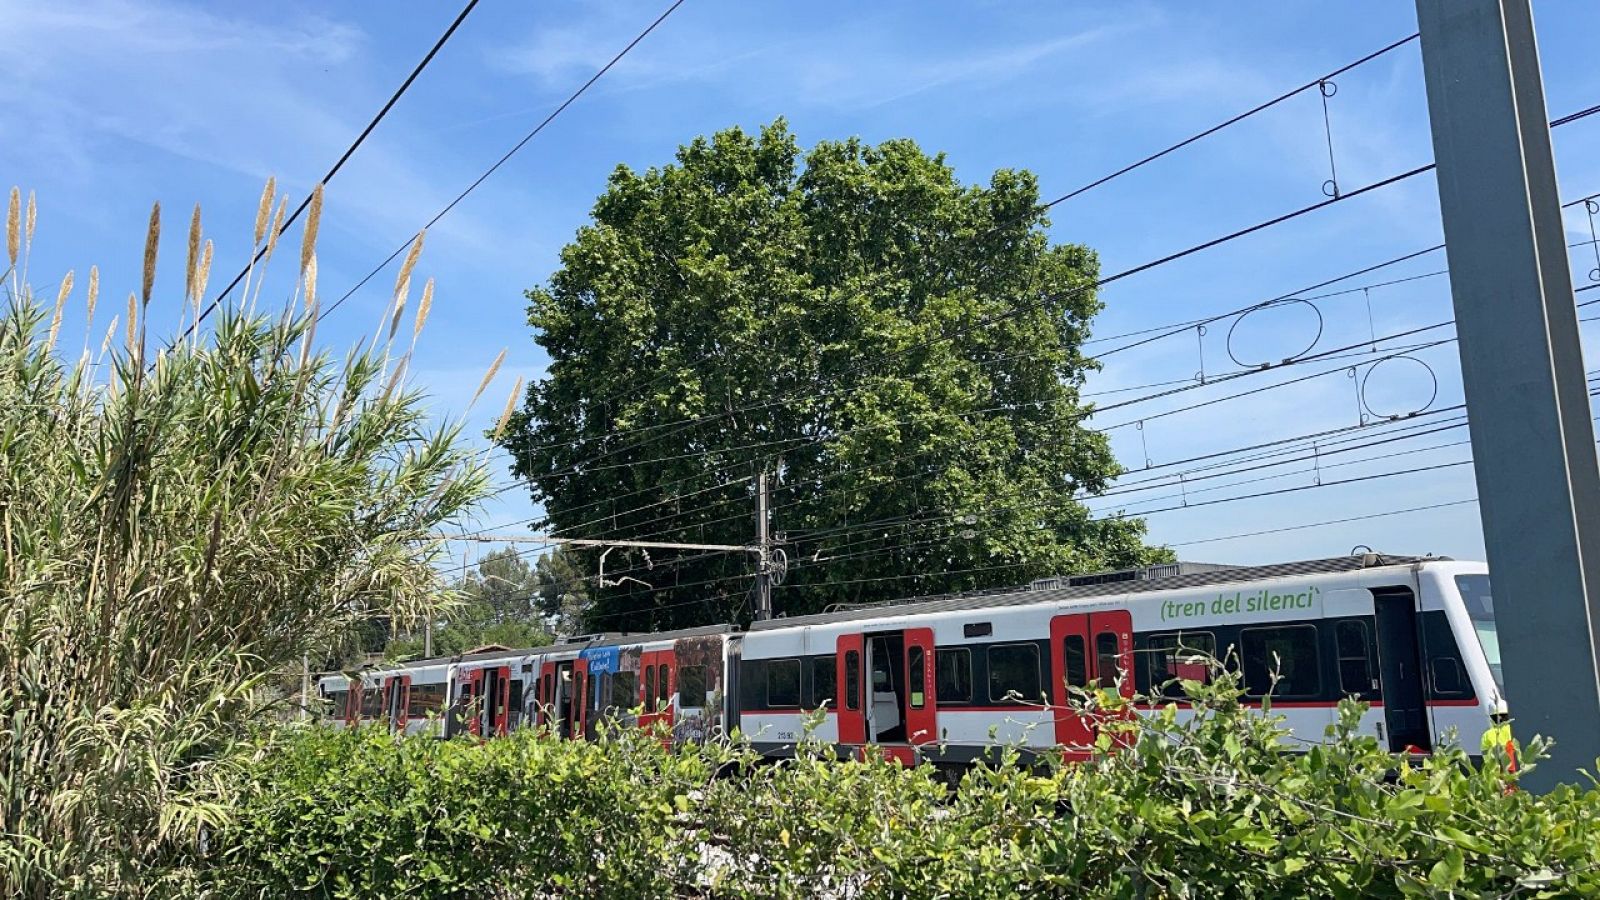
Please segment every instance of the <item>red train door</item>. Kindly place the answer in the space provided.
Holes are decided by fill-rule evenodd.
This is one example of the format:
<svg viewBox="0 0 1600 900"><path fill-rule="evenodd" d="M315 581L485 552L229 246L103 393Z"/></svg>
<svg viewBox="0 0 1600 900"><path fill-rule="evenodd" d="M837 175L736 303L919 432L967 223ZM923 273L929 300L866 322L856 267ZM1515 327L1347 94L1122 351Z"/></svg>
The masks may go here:
<svg viewBox="0 0 1600 900"><path fill-rule="evenodd" d="M638 721L641 728L650 728L660 721L669 734L674 721L674 712L672 701L676 685L675 651L671 649L641 652L639 679L642 711Z"/></svg>
<svg viewBox="0 0 1600 900"><path fill-rule="evenodd" d="M904 717L908 742L913 745L936 743L939 738L935 684L935 650L933 633L930 628L913 628L903 631L905 651L905 679L906 691Z"/></svg>
<svg viewBox="0 0 1600 900"><path fill-rule="evenodd" d="M866 743L866 728L863 701L863 661L864 653L863 636L859 633L838 635L836 647L836 678L838 739L841 744L861 745Z"/></svg>
<svg viewBox="0 0 1600 900"><path fill-rule="evenodd" d="M541 665L535 693L535 724L546 726L551 725L551 716L556 701L555 690L557 675L557 664L552 661L543 661Z"/></svg>
<svg viewBox="0 0 1600 900"><path fill-rule="evenodd" d="M1053 617L1050 624L1051 666L1056 675L1052 683L1051 702L1055 708L1055 742L1066 749L1069 758L1085 758L1093 752L1100 729L1097 715L1081 715L1072 709L1071 688L1096 688L1115 689L1125 698L1131 698L1133 691L1131 614L1121 610L1086 614L1072 614Z"/></svg>
<svg viewBox="0 0 1600 900"><path fill-rule="evenodd" d="M503 665L493 670L493 683L492 698L485 698L492 710L492 734L500 736L506 735L509 730L510 704L510 665Z"/></svg>
<svg viewBox="0 0 1600 900"><path fill-rule="evenodd" d="M460 706L467 718L467 732L475 736L483 736L484 706L487 702L484 696L484 683L487 670L477 669L466 673L463 679L460 700Z"/></svg>
<svg viewBox="0 0 1600 900"><path fill-rule="evenodd" d="M388 676L384 682L384 714L392 729L404 733L409 719L409 699L411 675Z"/></svg>
<svg viewBox="0 0 1600 900"><path fill-rule="evenodd" d="M359 724L362 698L363 686L360 681L348 680L348 686L344 714L347 727L354 727Z"/></svg>

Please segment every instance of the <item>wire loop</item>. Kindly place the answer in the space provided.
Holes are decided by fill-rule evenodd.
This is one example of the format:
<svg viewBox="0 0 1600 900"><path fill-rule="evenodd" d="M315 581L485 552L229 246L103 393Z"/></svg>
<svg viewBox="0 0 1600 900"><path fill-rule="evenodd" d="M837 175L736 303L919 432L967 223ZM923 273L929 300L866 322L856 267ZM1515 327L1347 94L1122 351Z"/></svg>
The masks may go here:
<svg viewBox="0 0 1600 900"><path fill-rule="evenodd" d="M1323 314L1317 305L1309 301L1297 298L1289 298L1282 300L1276 300L1254 307L1239 314L1234 320L1228 331L1226 349L1231 360L1238 366L1245 369L1265 369L1273 366L1286 364L1306 355L1317 346L1324 332L1325 324ZM1240 359L1234 348L1235 333L1238 326L1252 315L1270 309L1285 308L1294 305L1301 305L1311 310L1316 318L1316 329L1311 341L1302 349L1278 361L1246 362Z"/></svg>

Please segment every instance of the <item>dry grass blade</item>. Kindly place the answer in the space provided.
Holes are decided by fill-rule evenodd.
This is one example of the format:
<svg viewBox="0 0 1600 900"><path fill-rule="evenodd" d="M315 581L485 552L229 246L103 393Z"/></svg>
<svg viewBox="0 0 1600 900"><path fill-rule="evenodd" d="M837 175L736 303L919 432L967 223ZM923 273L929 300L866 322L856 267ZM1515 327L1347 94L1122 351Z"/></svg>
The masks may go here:
<svg viewBox="0 0 1600 900"><path fill-rule="evenodd" d="M496 375L507 354L507 349L502 349L494 360L484 376L468 404L469 408L473 406Z"/></svg>
<svg viewBox="0 0 1600 900"><path fill-rule="evenodd" d="M62 320L65 303L72 290L74 281L74 272L69 270L62 280L53 312L46 345L46 351L53 350L57 341Z"/></svg>
<svg viewBox="0 0 1600 900"><path fill-rule="evenodd" d="M21 236L20 209L20 190L14 186L10 193L7 220L7 249L10 265L14 268L19 257Z"/></svg>
<svg viewBox="0 0 1600 900"><path fill-rule="evenodd" d="M254 225L252 249L260 246L265 234L271 213L275 190L275 177L269 177L261 196Z"/></svg>
<svg viewBox="0 0 1600 900"><path fill-rule="evenodd" d="M515 383L493 433L493 441L498 443L503 434L515 407L523 386L523 378L519 377Z"/></svg>
<svg viewBox="0 0 1600 900"><path fill-rule="evenodd" d="M323 185L318 184L314 190L310 201L304 233L301 251L300 264L302 271L307 266L315 247L318 233L323 202Z"/></svg>
<svg viewBox="0 0 1600 900"><path fill-rule="evenodd" d="M195 288L200 256L201 222L201 207L197 202L193 211L188 236L185 278L185 296L187 300L197 300Z"/></svg>
<svg viewBox="0 0 1600 900"><path fill-rule="evenodd" d="M155 274L160 232L160 205L158 201L153 206L148 225L144 255L141 294L142 305L148 306L152 293Z"/></svg>
<svg viewBox="0 0 1600 900"><path fill-rule="evenodd" d="M425 283L415 320L413 334L412 345L413 349L424 327L431 308L435 284L433 279L429 278Z"/></svg>

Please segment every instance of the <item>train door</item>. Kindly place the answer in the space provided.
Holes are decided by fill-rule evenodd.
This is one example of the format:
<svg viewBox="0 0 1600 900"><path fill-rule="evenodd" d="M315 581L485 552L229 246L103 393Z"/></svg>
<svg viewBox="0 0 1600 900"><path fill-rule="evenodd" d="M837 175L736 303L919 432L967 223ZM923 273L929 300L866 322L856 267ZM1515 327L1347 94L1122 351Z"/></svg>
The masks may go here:
<svg viewBox="0 0 1600 900"><path fill-rule="evenodd" d="M1100 715L1081 715L1072 709L1071 688L1101 688L1117 691L1123 698L1131 698L1134 689L1131 615L1126 611L1112 611L1054 616L1050 624L1050 655L1054 674L1050 696L1054 712L1056 744L1068 749L1068 757L1089 755L1098 740L1103 719Z"/></svg>
<svg viewBox="0 0 1600 900"><path fill-rule="evenodd" d="M539 676L536 683L535 696L534 721L537 725L547 726L551 724L555 701L555 690L557 671L557 664L553 661L543 661L539 668Z"/></svg>
<svg viewBox="0 0 1600 900"><path fill-rule="evenodd" d="M863 685L862 670L864 650L863 636L859 633L838 635L835 660L836 670L837 711L839 743L849 745L861 745L866 743L866 723L862 689Z"/></svg>
<svg viewBox="0 0 1600 900"><path fill-rule="evenodd" d="M935 653L933 633L930 628L914 628L903 631L905 651L905 699L904 716L907 740L911 745L935 744L939 739L935 685Z"/></svg>
<svg viewBox="0 0 1600 900"><path fill-rule="evenodd" d="M1418 637L1415 596L1411 590L1402 587L1374 590L1374 600L1380 679L1389 749L1398 752L1413 748L1426 751L1432 748L1424 695L1424 683Z"/></svg>
<svg viewBox="0 0 1600 900"><path fill-rule="evenodd" d="M459 714L466 723L468 733L477 736L483 736L484 708L486 704L484 697L484 689L487 673L486 669L476 669L466 672L461 680L458 702Z"/></svg>
<svg viewBox="0 0 1600 900"><path fill-rule="evenodd" d="M360 720L363 686L361 682L356 680L349 680L344 713L344 717L347 727L353 728L359 725Z"/></svg>
<svg viewBox="0 0 1600 900"><path fill-rule="evenodd" d="M672 700L675 690L676 671L677 667L674 649L641 652L640 663L642 712L639 718L640 728L651 728L658 722L670 733L674 720Z"/></svg>
<svg viewBox="0 0 1600 900"><path fill-rule="evenodd" d="M572 687L573 701L570 708L572 717L570 733L574 740L585 740L588 736L588 713L591 698L590 679L588 660L580 657L572 663Z"/></svg>
<svg viewBox="0 0 1600 900"><path fill-rule="evenodd" d="M490 717L487 723L490 727L489 732L497 736L503 736L508 734L511 708L510 699L511 678L509 665L503 665L489 670L486 706Z"/></svg>
<svg viewBox="0 0 1600 900"><path fill-rule="evenodd" d="M411 680L411 675L387 676L384 682L385 718L395 732L404 733L408 725L409 713L409 700Z"/></svg>

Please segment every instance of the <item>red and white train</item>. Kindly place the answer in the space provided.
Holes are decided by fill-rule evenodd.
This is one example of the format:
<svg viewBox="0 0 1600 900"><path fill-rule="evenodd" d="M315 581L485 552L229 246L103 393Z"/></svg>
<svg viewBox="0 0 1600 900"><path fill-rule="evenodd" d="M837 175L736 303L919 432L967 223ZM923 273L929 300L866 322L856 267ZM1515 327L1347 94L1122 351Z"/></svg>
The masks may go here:
<svg viewBox="0 0 1600 900"><path fill-rule="evenodd" d="M1505 711L1488 570L1482 563L1365 555L1255 567L1226 567L1184 563L1040 581L1019 589L889 603L801 617L666 633L593 635L530 650L421 661L362 673L359 685L340 675L322 678L318 687L339 723L384 723L397 730L493 735L531 724L547 725L564 736L593 738L601 721L669 726L676 742L741 732L768 756L790 754L812 720L812 736L849 755L870 744L903 761L964 765L1004 745L1085 752L1096 738L1094 719L1071 711L1070 686L1104 686L1161 703L1184 701L1180 679L1206 679L1211 657L1239 668L1250 702L1268 695L1297 740L1320 740L1341 698L1354 696L1370 705L1360 727L1394 751L1426 752L1450 734L1470 752Z"/></svg>

